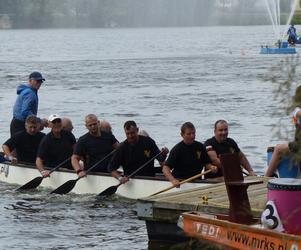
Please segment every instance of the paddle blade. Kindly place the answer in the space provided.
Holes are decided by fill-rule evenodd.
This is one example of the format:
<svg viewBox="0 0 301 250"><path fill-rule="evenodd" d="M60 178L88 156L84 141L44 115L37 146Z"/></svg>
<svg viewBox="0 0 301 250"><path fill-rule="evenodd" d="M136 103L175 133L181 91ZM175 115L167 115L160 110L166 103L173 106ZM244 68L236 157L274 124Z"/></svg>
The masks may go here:
<svg viewBox="0 0 301 250"><path fill-rule="evenodd" d="M41 183L43 179L43 177L39 176L41 177L37 177L25 184L17 189L17 191L24 190L33 189L39 186Z"/></svg>
<svg viewBox="0 0 301 250"><path fill-rule="evenodd" d="M56 189L51 192L51 194L66 194L70 192L74 187L78 179L74 180L70 180L66 182L60 186Z"/></svg>
<svg viewBox="0 0 301 250"><path fill-rule="evenodd" d="M115 185L117 186L112 186L106 189L97 195L100 196L108 196L112 195L116 193L117 189L119 186L120 185Z"/></svg>

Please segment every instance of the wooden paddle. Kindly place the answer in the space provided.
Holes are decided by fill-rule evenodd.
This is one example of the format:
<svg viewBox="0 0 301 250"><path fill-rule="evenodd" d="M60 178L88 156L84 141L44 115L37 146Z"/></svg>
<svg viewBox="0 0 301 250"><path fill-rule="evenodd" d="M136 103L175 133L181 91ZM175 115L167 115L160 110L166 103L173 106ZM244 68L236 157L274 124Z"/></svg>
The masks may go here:
<svg viewBox="0 0 301 250"><path fill-rule="evenodd" d="M243 175L248 176L249 176L249 173L244 170L243 168L242 171Z"/></svg>
<svg viewBox="0 0 301 250"><path fill-rule="evenodd" d="M74 187L78 180L79 180L84 177L78 177L77 179L71 180L68 181L63 184L51 192L51 194L55 193L56 194L66 194L70 192ZM117 149L115 149L103 158L97 162L87 170L86 169L86 174L93 170L96 166L105 160L113 154L116 150Z"/></svg>
<svg viewBox="0 0 301 250"><path fill-rule="evenodd" d="M115 194L117 190L120 185L122 185L122 183L117 184L119 185L111 186L100 193L99 192L98 196L109 196ZM146 166L157 157L163 153L163 151L160 151L160 152L145 163L140 167L131 173L128 177L129 178L130 178L135 175L135 174Z"/></svg>
<svg viewBox="0 0 301 250"><path fill-rule="evenodd" d="M33 189L39 186L44 178L45 178L44 176L41 176L37 177L23 185L17 189L15 190L17 191L24 190ZM54 168L49 171L49 175L50 174L66 163L71 157L70 157L66 159Z"/></svg>
<svg viewBox="0 0 301 250"><path fill-rule="evenodd" d="M207 171L202 172L204 173L200 173L187 179L183 180L179 183L181 185L185 183L189 182L198 178L202 176L211 172L211 170L207 170ZM153 196L167 191L172 189L176 187L176 185L173 185L169 187L155 193L149 196Z"/></svg>

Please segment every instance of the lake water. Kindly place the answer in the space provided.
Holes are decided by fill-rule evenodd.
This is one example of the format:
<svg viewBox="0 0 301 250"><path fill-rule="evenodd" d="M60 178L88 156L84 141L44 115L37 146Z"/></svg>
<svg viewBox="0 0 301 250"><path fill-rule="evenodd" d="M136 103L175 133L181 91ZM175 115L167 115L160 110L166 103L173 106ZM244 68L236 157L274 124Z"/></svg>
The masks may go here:
<svg viewBox="0 0 301 250"><path fill-rule="evenodd" d="M263 173L266 162L266 148L279 142L272 131L281 116L287 118L287 126L291 127L290 120L284 113L278 112L278 105L273 99L273 91L276 87L270 82L263 81L262 77L269 72L270 68L278 64L285 56L259 55L260 45L273 42L271 26L253 26L251 27L211 27L177 28L57 30L0 30L1 43L0 48L0 138L3 143L8 138L12 109L16 96L16 87L18 83L26 82L30 72L34 70L41 71L46 79L39 92L39 117L48 117L52 112L71 118L74 124L74 134L78 137L86 132L84 125L84 117L89 113L94 113L112 124L114 135L121 141L125 138L122 128L126 120L135 120L140 128L146 130L157 142L159 146L171 147L180 141L180 125L186 121L192 121L197 129L197 139L203 141L213 135L213 124L218 119L226 119L230 124L230 137L234 138L257 172ZM13 186L0 183L0 221L2 228L0 239L0 249L147 249L148 239L144 222L136 219L134 203L115 198L104 201L95 207L94 197L90 196L70 195L62 197L48 197L48 189L38 192L15 194Z"/></svg>

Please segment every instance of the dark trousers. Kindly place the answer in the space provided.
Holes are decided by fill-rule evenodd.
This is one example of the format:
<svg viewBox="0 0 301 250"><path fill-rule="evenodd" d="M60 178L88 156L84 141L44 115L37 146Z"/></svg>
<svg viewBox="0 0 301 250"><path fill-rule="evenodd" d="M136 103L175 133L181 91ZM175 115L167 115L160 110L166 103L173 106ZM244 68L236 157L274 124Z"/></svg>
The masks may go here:
<svg viewBox="0 0 301 250"><path fill-rule="evenodd" d="M0 163L6 161L6 159L4 157L4 153L2 152L0 152Z"/></svg>
<svg viewBox="0 0 301 250"><path fill-rule="evenodd" d="M25 131L25 122L17 119L13 118L10 125L10 131L11 137L17 133L21 131Z"/></svg>

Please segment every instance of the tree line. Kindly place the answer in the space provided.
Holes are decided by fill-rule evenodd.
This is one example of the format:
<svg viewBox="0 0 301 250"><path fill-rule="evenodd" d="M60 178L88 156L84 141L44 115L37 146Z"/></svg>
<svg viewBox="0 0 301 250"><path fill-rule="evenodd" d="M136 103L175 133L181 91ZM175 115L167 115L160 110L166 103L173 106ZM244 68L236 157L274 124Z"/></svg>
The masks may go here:
<svg viewBox="0 0 301 250"><path fill-rule="evenodd" d="M254 12L254 8L259 0L175 0L73 0L0 0L0 14L9 16L13 28L70 28L93 27L150 27L165 26L197 26L215 24L224 24L227 18L229 24L236 24L237 16L241 16L240 24L258 24L258 17L247 16L252 20L245 20L247 14ZM288 8L290 0L282 0L281 4L284 11ZM228 17L229 13L234 15L234 17ZM255 8L255 12L261 11Z"/></svg>

